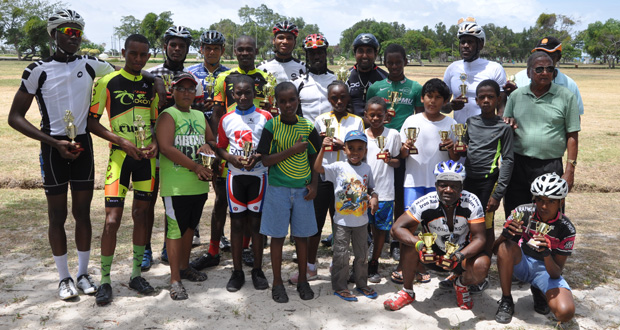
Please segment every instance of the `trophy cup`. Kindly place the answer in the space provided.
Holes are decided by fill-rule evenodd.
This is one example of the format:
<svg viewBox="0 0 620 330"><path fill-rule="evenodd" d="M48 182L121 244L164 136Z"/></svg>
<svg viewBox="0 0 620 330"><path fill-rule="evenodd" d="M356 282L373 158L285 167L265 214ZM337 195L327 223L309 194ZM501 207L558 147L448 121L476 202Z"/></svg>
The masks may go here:
<svg viewBox="0 0 620 330"><path fill-rule="evenodd" d="M389 109L388 108L387 113L390 117L394 117L396 115L394 107L397 102L399 102L402 96L402 93L394 91L390 91L389 93L388 91L388 97L391 103Z"/></svg>
<svg viewBox="0 0 620 330"><path fill-rule="evenodd" d="M388 153L384 151L385 145L385 136L377 136L376 141L377 144L381 152L377 153L377 159L385 159L388 157Z"/></svg>
<svg viewBox="0 0 620 330"><path fill-rule="evenodd" d="M335 127L331 127L332 121L332 119L330 118L324 118L323 120L326 127L326 129L325 131L326 137L331 137L333 138L335 134ZM324 147L324 151L334 151L333 146L334 145L329 145L331 146L326 146Z"/></svg>
<svg viewBox="0 0 620 330"><path fill-rule="evenodd" d="M516 85L515 81L516 81L515 75L510 75L508 79L508 81L509 81Z"/></svg>
<svg viewBox="0 0 620 330"><path fill-rule="evenodd" d="M443 144L448 138L449 136L449 131L441 131L443 130L439 131L440 138ZM445 146L441 145L439 147L439 151L447 151L447 149Z"/></svg>
<svg viewBox="0 0 620 330"><path fill-rule="evenodd" d="M454 133L457 138L457 142L454 149L457 152L464 152L467 150L467 146L462 142L463 137L465 134L467 130L467 124L462 124L458 123L460 124L455 124L451 126L451 129Z"/></svg>
<svg viewBox="0 0 620 330"><path fill-rule="evenodd" d="M70 140L69 152L76 153L80 152L84 150L79 143L73 141L77 136L77 128L74 123L74 117L71 110L66 110L64 116L65 128L65 132L67 136Z"/></svg>
<svg viewBox="0 0 620 330"><path fill-rule="evenodd" d="M205 90L205 101L213 101L213 96L215 85L215 78L213 76L209 76L204 79Z"/></svg>
<svg viewBox="0 0 620 330"><path fill-rule="evenodd" d="M243 143L243 153L244 155L242 160L240 161L242 165L248 165L250 161L249 160L250 155L252 148L252 143L247 141Z"/></svg>
<svg viewBox="0 0 620 330"><path fill-rule="evenodd" d="M468 89L468 87L466 83L465 83L468 77L466 73L461 73L460 75L460 79L462 83L460 86L460 90L462 98L464 103L467 103L468 101L466 94Z"/></svg>
<svg viewBox="0 0 620 330"><path fill-rule="evenodd" d="M215 161L215 156L201 152L199 154L201 163L203 167L210 168L213 164Z"/></svg>
<svg viewBox="0 0 620 330"><path fill-rule="evenodd" d="M406 129L406 134L408 139L412 141L412 144L414 144L420 132L420 129L416 127L410 127ZM409 149L409 154L418 154L418 150L415 146L411 149Z"/></svg>
<svg viewBox="0 0 620 330"><path fill-rule="evenodd" d="M539 221L537 222L536 223L536 234L544 236L548 234L551 229L550 225L544 222L540 221ZM527 243L527 244L535 249L538 249L538 242L532 237Z"/></svg>
<svg viewBox="0 0 620 330"><path fill-rule="evenodd" d="M423 255L423 262L431 262L435 261L437 257L435 253L432 249L432 246L437 238L437 234L435 233L419 233L418 236L422 241L424 244L426 248L426 250Z"/></svg>
<svg viewBox="0 0 620 330"><path fill-rule="evenodd" d="M262 87L263 91L266 101L262 101L260 104L261 108L269 111L274 117L279 115L279 111L277 107L274 106L275 88L277 84L275 76L269 72L266 79L267 83Z"/></svg>
<svg viewBox="0 0 620 330"><path fill-rule="evenodd" d="M342 56L341 56L338 62L337 63L340 67L336 73L337 77L337 80L344 82L345 82L349 79L350 73L350 72L347 67L346 58Z"/></svg>
<svg viewBox="0 0 620 330"><path fill-rule="evenodd" d="M144 143L146 139L145 123L143 120L141 115L137 115L136 114L134 123L135 129L135 134L136 138L139 143L139 148L141 149L145 148Z"/></svg>
<svg viewBox="0 0 620 330"><path fill-rule="evenodd" d="M445 255L441 256L440 259L440 265L444 267L450 268L454 268L454 263L456 262L451 259L455 252L457 252L460 246L457 244L450 241L446 241L445 246Z"/></svg>
<svg viewBox="0 0 620 330"><path fill-rule="evenodd" d="M518 212L515 210L514 209L511 213L513 221L516 221L520 223L522 222L522 217L523 219L524 213L522 212ZM523 229L519 226L518 232L520 233L523 232Z"/></svg>

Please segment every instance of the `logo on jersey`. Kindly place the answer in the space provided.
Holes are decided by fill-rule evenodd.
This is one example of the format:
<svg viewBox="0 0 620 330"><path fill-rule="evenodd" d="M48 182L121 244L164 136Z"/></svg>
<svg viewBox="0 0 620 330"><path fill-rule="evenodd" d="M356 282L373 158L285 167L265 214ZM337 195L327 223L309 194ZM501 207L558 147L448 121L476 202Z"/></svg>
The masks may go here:
<svg viewBox="0 0 620 330"><path fill-rule="evenodd" d="M80 70L77 74L77 77L80 78L83 76L83 72L81 71Z"/></svg>
<svg viewBox="0 0 620 330"><path fill-rule="evenodd" d="M241 130L233 132L235 133L235 140L239 147L243 148L245 142L249 142L251 143L253 142L252 135L252 131L250 130Z"/></svg>

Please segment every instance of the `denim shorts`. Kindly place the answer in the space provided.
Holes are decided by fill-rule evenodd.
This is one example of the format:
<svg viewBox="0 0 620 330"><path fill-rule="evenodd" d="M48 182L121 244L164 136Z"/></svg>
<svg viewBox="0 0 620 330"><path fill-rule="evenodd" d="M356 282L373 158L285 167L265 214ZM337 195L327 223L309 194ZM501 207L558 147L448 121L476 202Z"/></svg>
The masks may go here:
<svg viewBox="0 0 620 330"><path fill-rule="evenodd" d="M308 192L306 188L294 188L274 186L268 186L265 193L261 222L260 233L271 237L280 238L286 237L288 233L289 223L291 228L291 234L295 237L309 237L314 235L318 232L314 209L314 205L312 200L305 200L304 197Z"/></svg>
<svg viewBox="0 0 620 330"><path fill-rule="evenodd" d="M514 266L514 276L520 280L529 283L540 290L544 293L551 289L558 288L563 288L571 290L568 284L562 276L556 279L551 279L545 267L544 261L541 261L524 254L522 250L521 251L522 257L520 263Z"/></svg>
<svg viewBox="0 0 620 330"><path fill-rule="evenodd" d="M378 204L378 210L374 213L376 214L372 216L370 208L368 211L368 215L369 223L374 226L378 229L384 231L389 231L393 225L394 219L394 201L380 201Z"/></svg>

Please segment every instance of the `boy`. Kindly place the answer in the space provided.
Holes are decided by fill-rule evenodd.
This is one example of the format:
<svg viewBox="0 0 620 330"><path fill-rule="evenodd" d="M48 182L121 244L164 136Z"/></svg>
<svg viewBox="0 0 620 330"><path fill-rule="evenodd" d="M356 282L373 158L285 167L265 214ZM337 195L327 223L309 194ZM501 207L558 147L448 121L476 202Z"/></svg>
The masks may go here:
<svg viewBox="0 0 620 330"><path fill-rule="evenodd" d="M574 225L560 210L568 193L568 183L555 173L547 173L536 178L531 185L531 192L534 197L533 203L518 206L507 220L502 233L495 243L494 250L498 257L497 262L502 292L502 297L495 317L497 322L506 324L511 322L514 311L514 304L511 294L512 275L524 282L530 283L534 301L534 310L541 314L547 314L551 311L559 322L567 322L573 318L575 311L575 306L570 287L562 276L564 266L574 247L576 232ZM550 225L547 233L536 232L542 222ZM517 243L522 240L522 244Z"/></svg>
<svg viewBox="0 0 620 330"><path fill-rule="evenodd" d="M229 164L227 179L227 191L229 211L231 218L231 235L233 266L233 273L226 287L229 292L236 292L241 288L245 281L242 269L242 250L244 229L248 224L252 227L253 251L254 256L253 267L251 274L254 287L258 290L268 289L268 283L264 274L261 269L263 252L263 237L259 232L264 195L267 177L267 167L261 163L261 156L255 152L265 124L272 117L269 112L256 108L253 103L255 96L254 79L247 75L238 75L234 81L232 93L236 104L235 110L224 115L219 122L218 133L217 154Z"/></svg>
<svg viewBox="0 0 620 330"><path fill-rule="evenodd" d="M147 213L153 190L155 179L155 158L158 148L150 129L157 117L157 102L153 101L151 84L144 81L141 71L150 57L148 40L142 35L135 34L127 37L122 54L126 59L125 68L107 75L98 81L93 92L87 128L94 134L110 142L110 153L105 182L105 208L106 216L104 228L101 238L101 285L96 296L96 303L100 306L109 304L112 300L112 293L110 273L116 242L117 231L120 227L124 206L125 195L129 189L130 177L133 181L134 198L132 209L132 216L134 221L133 236L133 264L129 287L144 295L154 292L154 288L141 276L141 266L147 238ZM105 108L108 112L111 130L106 129L99 121Z"/></svg>
<svg viewBox="0 0 620 330"><path fill-rule="evenodd" d="M281 275L282 249L290 222L292 236L295 238L299 274L297 288L302 300L310 300L315 296L307 280L307 238L317 233L313 201L316 195L317 183L317 176L310 165L314 163L316 151L320 146L319 136L311 121L296 115L299 99L295 85L289 82L276 85L275 93L276 101L280 111L280 115L269 121L265 125L257 151L262 156L263 166L269 166L269 187L265 195L265 207L262 217L260 233L272 237L270 246L273 275L272 299L279 303L287 303L288 299Z"/></svg>
<svg viewBox="0 0 620 330"><path fill-rule="evenodd" d="M368 265L368 277L370 282L379 283L381 278L378 273L379 259L387 234L392 227L394 216L394 169L401 165L398 156L401 144L400 136L397 130L384 127L384 122L386 115L386 102L380 97L376 96L369 99L366 104L365 119L370 125L365 131L369 141L367 161L371 168L376 186L375 190L379 196L378 211L374 214L367 212L372 231L373 243L372 255ZM379 138L385 139L383 149L379 149L378 142Z"/></svg>
<svg viewBox="0 0 620 330"><path fill-rule="evenodd" d="M353 263L353 274L357 291L369 298L374 299L378 296L374 290L367 286L368 269L367 262L367 226L368 222L367 209L374 215L378 208L378 194L373 191L374 185L374 179L370 166L362 161L366 155L367 149L367 138L362 131L354 130L347 133L344 140L345 144L344 150L347 157L347 161L339 161L324 165L322 159L325 152L324 147L320 151L314 165L315 171L324 175L325 181L333 182L335 189L335 203L336 213L334 217L334 237L332 275L332 287L335 295L346 301L357 301L356 297L348 289L347 284L349 276L349 244L352 244L355 259ZM328 137L323 140L323 146L330 146L332 137Z"/></svg>

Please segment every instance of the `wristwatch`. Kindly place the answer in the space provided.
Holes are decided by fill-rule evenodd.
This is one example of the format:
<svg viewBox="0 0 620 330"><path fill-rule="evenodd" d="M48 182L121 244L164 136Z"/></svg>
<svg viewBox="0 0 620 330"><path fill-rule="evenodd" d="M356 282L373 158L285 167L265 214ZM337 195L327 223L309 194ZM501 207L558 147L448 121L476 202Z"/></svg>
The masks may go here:
<svg viewBox="0 0 620 330"><path fill-rule="evenodd" d="M575 161L577 160L567 159L568 164L569 163L574 167L578 166L577 165L577 161Z"/></svg>

